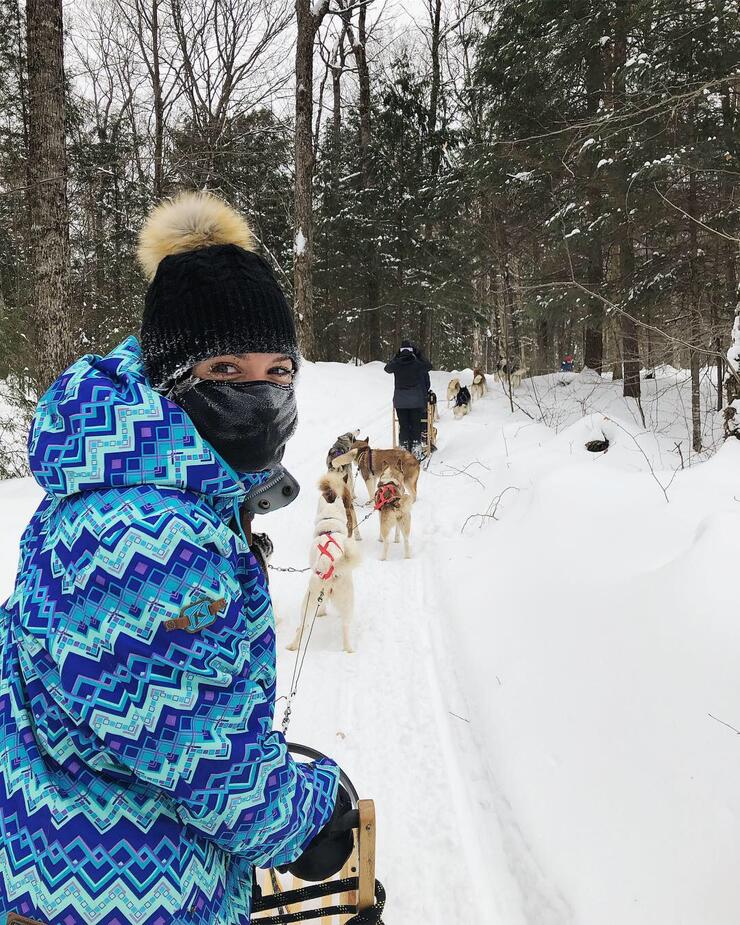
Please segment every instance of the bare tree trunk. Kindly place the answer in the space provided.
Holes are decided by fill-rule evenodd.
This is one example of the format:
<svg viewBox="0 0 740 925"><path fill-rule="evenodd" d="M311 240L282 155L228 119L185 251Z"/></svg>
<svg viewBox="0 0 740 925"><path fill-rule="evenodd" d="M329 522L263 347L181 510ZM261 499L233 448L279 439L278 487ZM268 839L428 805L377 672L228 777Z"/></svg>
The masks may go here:
<svg viewBox="0 0 740 925"><path fill-rule="evenodd" d="M630 299L633 287L635 264L634 245L627 201L628 184L627 165L622 159L616 168L615 189L616 206L620 210L621 218L617 232L617 239L619 247L620 291L620 301L627 306L627 314L621 314L621 324L624 378L622 395L635 398L638 402L641 396L640 361L636 320L634 314L636 310ZM625 75L629 22L631 14L631 0L617 0L614 43L614 108L617 113L626 106L626 84Z"/></svg>
<svg viewBox="0 0 740 925"><path fill-rule="evenodd" d="M367 56L367 3L359 3L357 28L356 33L352 20L352 5L349 0L345 0L348 8L342 15L344 24L350 43L357 68L359 90L358 111L360 124L359 150L365 209L369 209L374 199L374 174L372 158L371 93L369 68ZM379 280L377 248L369 236L364 245L363 263L365 279L364 292L365 296L363 309L365 314L368 335L367 348L367 360L380 359L382 354L381 337L381 320L379 306Z"/></svg>
<svg viewBox="0 0 740 925"><path fill-rule="evenodd" d="M600 295L603 282L603 248L599 220L602 214L603 198L600 179L597 168L597 155L593 146L586 152L585 160L589 173L586 188L588 193L589 239L586 257L586 271L589 289ZM603 366L604 339L603 334L604 312L603 303L593 295L589 300L589 313L585 322L583 366L601 373ZM586 106L589 120L596 120L605 92L605 79L602 47L596 36L592 42L587 58L585 71L587 102Z"/></svg>
<svg viewBox="0 0 740 925"><path fill-rule="evenodd" d="M27 0L27 41L29 84L29 171L31 183L27 194L32 232L30 241L33 295L34 329L36 340L36 380L39 390L45 389L74 358L74 337L68 303L70 259L69 240L69 215L67 197L67 167L65 145L65 86L63 52L63 0Z"/></svg>
<svg viewBox="0 0 740 925"><path fill-rule="evenodd" d="M692 443L694 451L698 453L702 450L700 377L701 367L701 352L697 349L701 344L702 338L701 315L700 311L701 287L700 271L697 263L699 259L696 217L698 213L696 181L696 171L690 166L688 208L690 259L689 258L691 280L690 293L691 341L693 347L690 358L692 411ZM692 106L692 117L696 116Z"/></svg>
<svg viewBox="0 0 740 925"><path fill-rule="evenodd" d="M152 0L151 19L152 54L150 66L152 78L154 121L154 185L153 190L155 199L161 199L164 188L163 171L164 145L164 109L160 68L159 39L159 0Z"/></svg>
<svg viewBox="0 0 740 925"><path fill-rule="evenodd" d="M315 159L313 145L313 72L315 35L327 8L328 0L314 13L311 7L311 0L296 0L297 27L295 69L296 82L295 101L295 190L294 213L295 236L294 247L294 297L301 351L309 359L316 357L316 339L314 321L312 268L313 264L313 203L312 190Z"/></svg>
<svg viewBox="0 0 740 925"><path fill-rule="evenodd" d="M442 149L436 138L441 84L441 66L440 61L442 0L427 0L430 28L431 87L427 123L428 141L430 145L430 171L431 185L434 186L439 172ZM431 360L433 352L434 307L427 304L424 309L424 316L422 330L422 345L427 355ZM432 222L427 222L425 226L425 237L430 241L434 230Z"/></svg>

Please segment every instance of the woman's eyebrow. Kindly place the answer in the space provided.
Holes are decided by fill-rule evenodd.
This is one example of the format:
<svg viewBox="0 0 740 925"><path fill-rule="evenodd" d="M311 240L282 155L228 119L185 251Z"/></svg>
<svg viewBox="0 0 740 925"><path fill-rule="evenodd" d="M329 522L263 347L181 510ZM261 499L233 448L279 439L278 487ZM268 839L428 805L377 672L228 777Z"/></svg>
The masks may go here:
<svg viewBox="0 0 740 925"><path fill-rule="evenodd" d="M288 361L294 362L290 356L286 355L282 355L277 357L276 357L273 362Z"/></svg>

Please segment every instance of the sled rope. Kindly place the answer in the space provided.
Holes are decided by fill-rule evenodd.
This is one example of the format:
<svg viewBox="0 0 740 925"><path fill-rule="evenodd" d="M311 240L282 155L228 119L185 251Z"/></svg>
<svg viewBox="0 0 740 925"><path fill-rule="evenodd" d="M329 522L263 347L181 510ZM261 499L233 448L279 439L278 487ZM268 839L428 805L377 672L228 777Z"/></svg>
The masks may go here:
<svg viewBox="0 0 740 925"><path fill-rule="evenodd" d="M307 572L311 570L310 566L305 568L285 567L281 567L273 565L268 563L268 568L274 571L286 573L303 573Z"/></svg>
<svg viewBox="0 0 740 925"><path fill-rule="evenodd" d="M281 725L283 734L285 737L289 725L293 700L296 694L299 681L312 633L320 607L324 599L324 589L322 588L317 600L317 604L312 618L304 647L303 640L309 601L308 595L302 618L298 646L295 659L290 689Z"/></svg>
<svg viewBox="0 0 740 925"><path fill-rule="evenodd" d="M278 915L255 920L255 925L280 925L312 919L337 915L353 915L346 925L383 925L381 918L386 900L385 890L380 882L375 880L375 901L374 905L358 913L355 905L343 904L293 913L282 913ZM255 898L252 909L254 913L287 907L292 904L308 901L345 892L357 891L359 882L357 876L334 881L327 881L261 898Z"/></svg>

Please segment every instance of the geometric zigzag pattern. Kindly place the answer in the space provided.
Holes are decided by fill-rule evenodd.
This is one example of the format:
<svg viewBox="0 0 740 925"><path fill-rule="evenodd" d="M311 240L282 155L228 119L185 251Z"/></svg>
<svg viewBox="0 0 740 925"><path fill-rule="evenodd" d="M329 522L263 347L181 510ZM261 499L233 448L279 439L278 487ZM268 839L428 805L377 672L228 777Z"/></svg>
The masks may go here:
<svg viewBox="0 0 740 925"><path fill-rule="evenodd" d="M55 925L247 925L253 867L285 863L296 857L332 813L338 770L331 761L297 765L289 756L282 735L272 730L275 687L275 624L265 578L244 540L228 526L241 501L267 474L238 475L204 442L181 409L152 389L145 377L138 343L131 337L106 357L86 356L73 365L41 399L28 441L32 473L47 493L21 539L21 560L14 592L0 611L0 923L10 911ZM190 604L219 599L226 601L211 624L194 633L164 625Z"/></svg>

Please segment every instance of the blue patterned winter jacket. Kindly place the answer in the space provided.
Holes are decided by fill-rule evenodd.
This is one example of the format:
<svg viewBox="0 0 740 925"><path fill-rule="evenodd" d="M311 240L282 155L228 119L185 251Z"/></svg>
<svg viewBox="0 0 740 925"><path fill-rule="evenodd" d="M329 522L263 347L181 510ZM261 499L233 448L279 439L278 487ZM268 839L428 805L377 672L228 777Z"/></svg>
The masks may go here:
<svg viewBox="0 0 740 925"><path fill-rule="evenodd" d="M338 772L334 763L296 764L287 753L284 738L272 730L275 686L275 630L266 582L245 540L228 526L250 488L267 476L240 477L202 440L184 411L152 389L145 376L138 342L131 337L106 357L86 356L69 368L40 400L28 442L33 475L47 493L23 535L16 588L0 613L0 925L10 912L50 925L241 925L249 922L252 868L283 864L297 857L332 813Z"/></svg>

